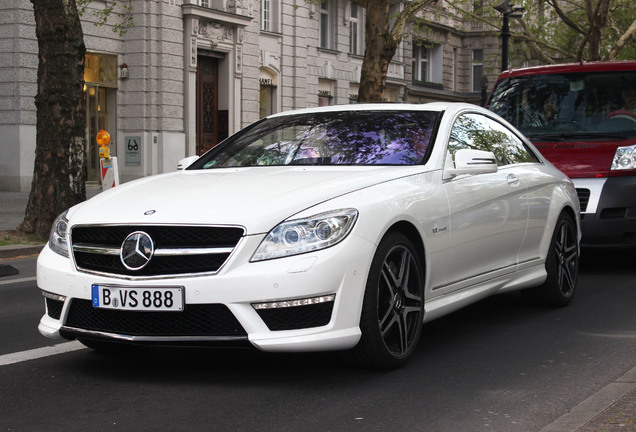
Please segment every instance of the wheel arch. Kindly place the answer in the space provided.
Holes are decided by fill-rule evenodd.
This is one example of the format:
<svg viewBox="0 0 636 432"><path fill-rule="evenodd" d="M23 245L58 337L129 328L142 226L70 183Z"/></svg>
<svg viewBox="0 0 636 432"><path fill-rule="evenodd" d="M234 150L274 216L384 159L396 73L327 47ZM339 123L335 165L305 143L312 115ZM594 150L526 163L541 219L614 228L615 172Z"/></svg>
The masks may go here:
<svg viewBox="0 0 636 432"><path fill-rule="evenodd" d="M402 220L391 225L384 235L385 236L392 232L398 232L406 236L413 244L415 248L422 266L423 275L423 280L426 280L427 269L426 262L425 246L421 235L417 228L412 223L405 220Z"/></svg>
<svg viewBox="0 0 636 432"><path fill-rule="evenodd" d="M572 206L565 204L561 209L556 217L555 224L561 214L565 214L572 218L575 224L577 231L577 241L578 249L580 249L580 241L581 235L579 214L576 211ZM556 225L553 229L556 229ZM550 240L552 235L550 234Z"/></svg>

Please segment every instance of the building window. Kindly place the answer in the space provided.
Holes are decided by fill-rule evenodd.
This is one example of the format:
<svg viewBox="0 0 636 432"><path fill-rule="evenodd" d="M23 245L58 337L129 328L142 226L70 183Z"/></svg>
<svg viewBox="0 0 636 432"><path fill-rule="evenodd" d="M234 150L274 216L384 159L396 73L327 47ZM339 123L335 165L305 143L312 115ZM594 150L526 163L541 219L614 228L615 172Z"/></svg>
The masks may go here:
<svg viewBox="0 0 636 432"><path fill-rule="evenodd" d="M323 0L320 5L320 48L333 49L334 47L334 35L335 31L334 29L335 19L336 3L332 0Z"/></svg>
<svg viewBox="0 0 636 432"><path fill-rule="evenodd" d="M210 0L200 0L200 6L208 8L210 7Z"/></svg>
<svg viewBox="0 0 636 432"><path fill-rule="evenodd" d="M429 66L428 68L429 49L424 45L417 44L419 45L414 45L413 66L413 77L414 81L429 82Z"/></svg>
<svg viewBox="0 0 636 432"><path fill-rule="evenodd" d="M453 48L452 67L452 91L456 91L457 89L457 64L458 52L457 48Z"/></svg>
<svg viewBox="0 0 636 432"><path fill-rule="evenodd" d="M279 6L280 0L261 0L261 30L271 32L279 32Z"/></svg>
<svg viewBox="0 0 636 432"><path fill-rule="evenodd" d="M362 16L361 8L357 5L351 3L350 22L350 53L359 55L362 54L362 33L361 14Z"/></svg>
<svg viewBox="0 0 636 432"><path fill-rule="evenodd" d="M443 57L442 46L439 44L433 44L421 41L415 41L413 47L413 81L416 83L432 83L441 84L443 79L442 75Z"/></svg>
<svg viewBox="0 0 636 432"><path fill-rule="evenodd" d="M262 0L261 9L261 29L265 31L271 31L271 0Z"/></svg>
<svg viewBox="0 0 636 432"><path fill-rule="evenodd" d="M481 80L483 73L483 49L477 49L472 51L472 91L477 92L481 91Z"/></svg>

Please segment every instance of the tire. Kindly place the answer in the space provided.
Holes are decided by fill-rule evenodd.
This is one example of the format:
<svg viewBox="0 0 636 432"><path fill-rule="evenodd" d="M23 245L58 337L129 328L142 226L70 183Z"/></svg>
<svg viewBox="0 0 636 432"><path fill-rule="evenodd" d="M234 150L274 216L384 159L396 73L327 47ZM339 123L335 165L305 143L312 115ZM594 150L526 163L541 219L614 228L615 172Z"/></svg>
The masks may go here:
<svg viewBox="0 0 636 432"><path fill-rule="evenodd" d="M547 277L544 283L540 286L522 291L523 296L535 303L555 307L562 307L568 305L572 300L576 290L576 284L579 266L579 252L576 225L571 216L566 213L562 213L557 221L546 260Z"/></svg>
<svg viewBox="0 0 636 432"><path fill-rule="evenodd" d="M360 321L361 339L351 353L354 360L359 364L379 369L393 369L403 366L413 354L419 342L424 314L423 275L420 257L410 240L401 233L394 232L386 235L379 245L373 258L365 290Z"/></svg>

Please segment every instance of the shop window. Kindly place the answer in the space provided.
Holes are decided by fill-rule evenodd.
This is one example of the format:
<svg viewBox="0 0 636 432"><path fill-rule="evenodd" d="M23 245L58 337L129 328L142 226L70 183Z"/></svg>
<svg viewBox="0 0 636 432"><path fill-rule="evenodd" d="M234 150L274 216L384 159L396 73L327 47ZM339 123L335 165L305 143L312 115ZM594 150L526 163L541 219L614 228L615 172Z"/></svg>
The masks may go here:
<svg viewBox="0 0 636 432"><path fill-rule="evenodd" d="M84 78L85 82L98 85L103 87L118 88L118 59L117 55L100 54L92 53L85 53L85 59Z"/></svg>
<svg viewBox="0 0 636 432"><path fill-rule="evenodd" d="M334 104L333 98L334 90L334 82L327 80L319 80L318 99L318 106L329 106Z"/></svg>
<svg viewBox="0 0 636 432"><path fill-rule="evenodd" d="M265 68L261 68L260 73L260 117L262 118L277 112L276 107L277 75Z"/></svg>

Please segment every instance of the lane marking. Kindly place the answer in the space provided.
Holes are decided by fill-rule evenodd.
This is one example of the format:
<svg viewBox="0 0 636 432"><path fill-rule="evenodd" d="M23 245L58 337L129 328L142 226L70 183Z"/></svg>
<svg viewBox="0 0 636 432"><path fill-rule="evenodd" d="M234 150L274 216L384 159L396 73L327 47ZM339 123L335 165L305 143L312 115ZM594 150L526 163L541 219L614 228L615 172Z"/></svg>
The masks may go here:
<svg viewBox="0 0 636 432"><path fill-rule="evenodd" d="M72 341L66 343L50 346L14 353L12 353L0 356L0 366L3 366L46 357L66 353L87 348L78 341Z"/></svg>
<svg viewBox="0 0 636 432"><path fill-rule="evenodd" d="M15 279L4 280L0 281L0 286L5 285L16 283L27 282L35 281L38 278L34 276L30 277Z"/></svg>

